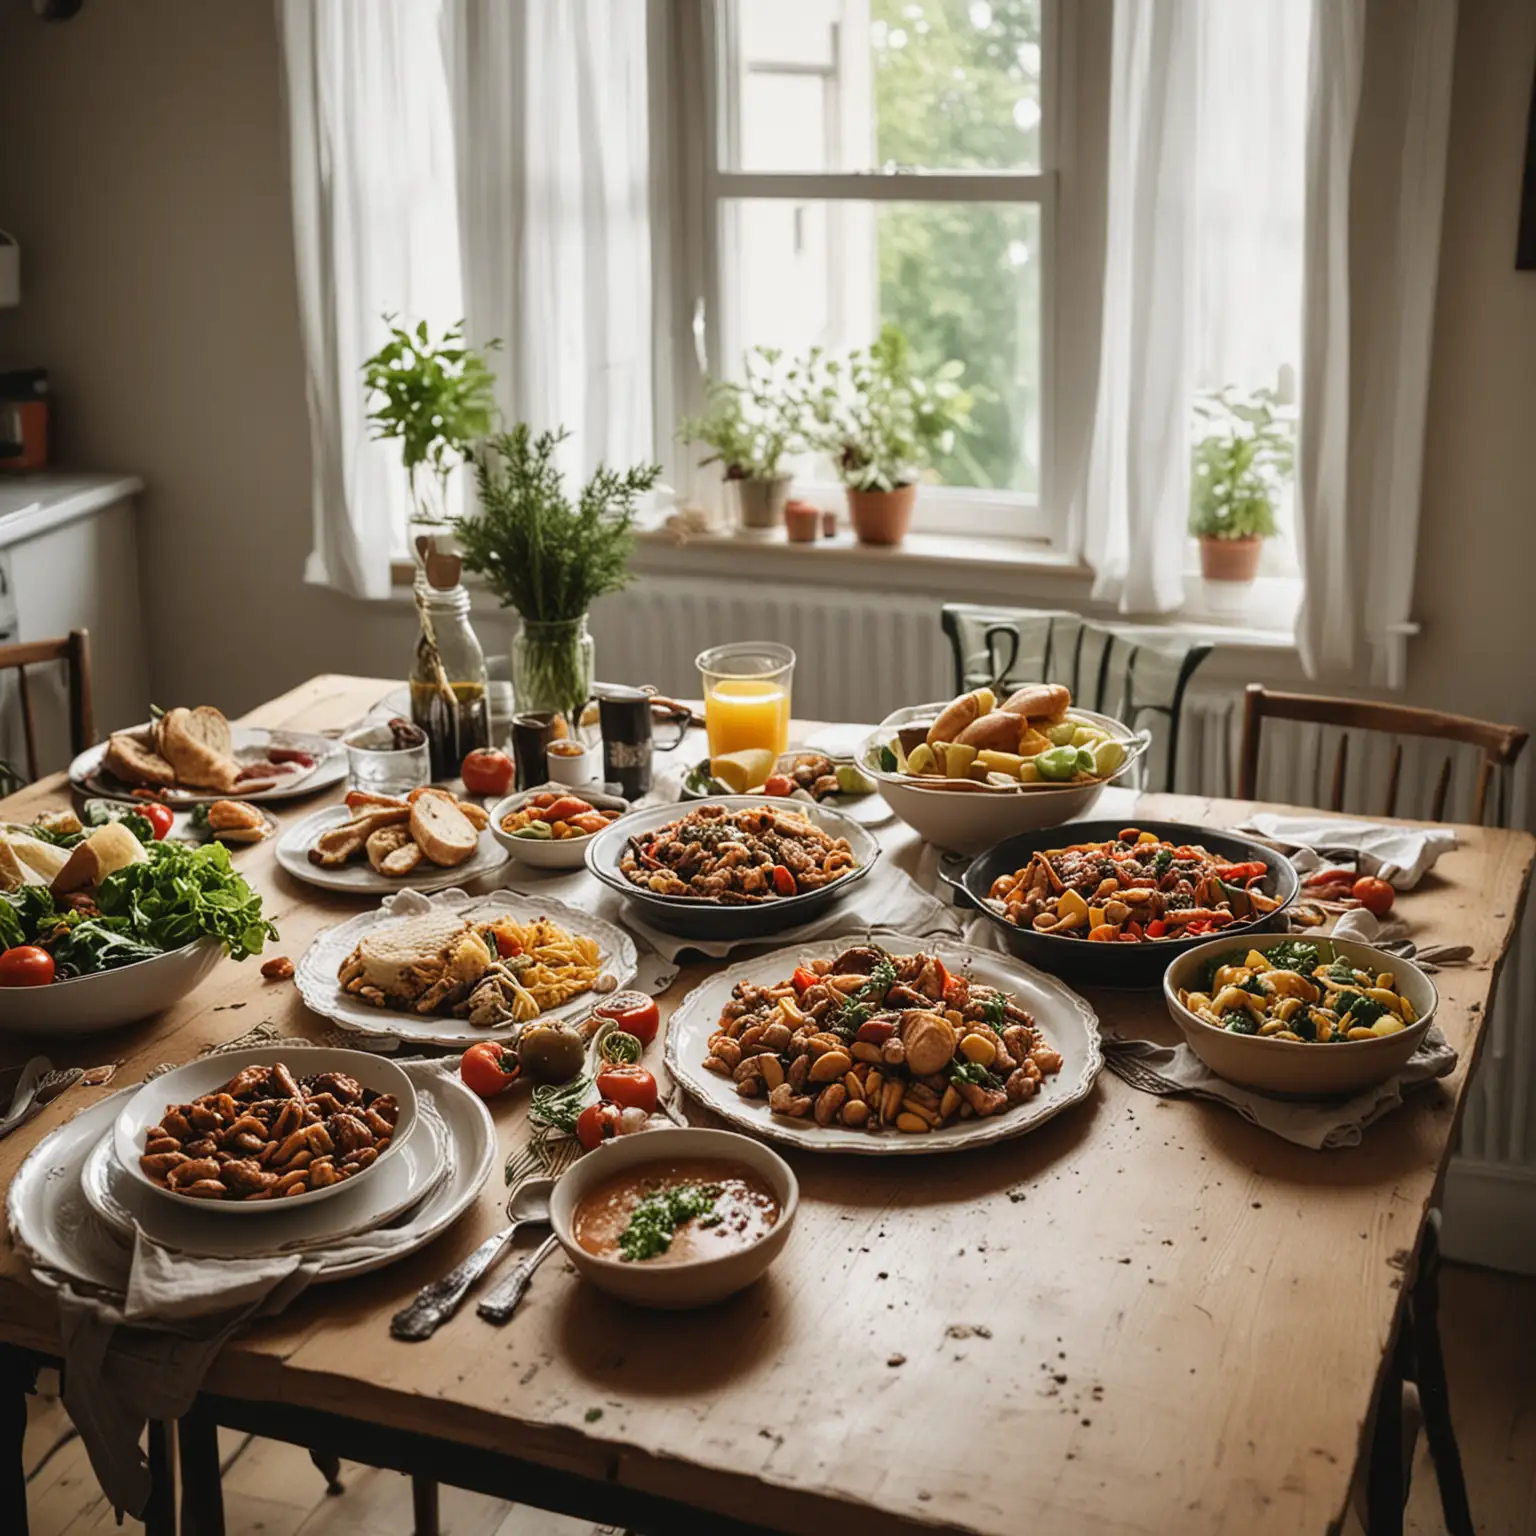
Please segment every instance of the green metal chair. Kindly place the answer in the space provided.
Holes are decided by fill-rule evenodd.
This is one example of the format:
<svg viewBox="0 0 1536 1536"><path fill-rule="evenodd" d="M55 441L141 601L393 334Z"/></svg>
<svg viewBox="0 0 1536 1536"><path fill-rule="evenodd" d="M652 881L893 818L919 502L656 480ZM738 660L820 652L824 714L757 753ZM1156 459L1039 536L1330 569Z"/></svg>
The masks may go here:
<svg viewBox="0 0 1536 1536"><path fill-rule="evenodd" d="M1190 679L1214 647L1207 641L1190 640L1155 626L1098 623L1066 610L1026 610L966 604L944 604L940 620L952 648L956 693L987 686L1000 696L1028 683L1050 682L1066 684L1078 705L1115 717L1133 730L1150 729L1154 741L1146 763L1157 763L1156 775L1163 790L1174 790L1182 712ZM1147 781L1155 776L1149 765Z"/></svg>

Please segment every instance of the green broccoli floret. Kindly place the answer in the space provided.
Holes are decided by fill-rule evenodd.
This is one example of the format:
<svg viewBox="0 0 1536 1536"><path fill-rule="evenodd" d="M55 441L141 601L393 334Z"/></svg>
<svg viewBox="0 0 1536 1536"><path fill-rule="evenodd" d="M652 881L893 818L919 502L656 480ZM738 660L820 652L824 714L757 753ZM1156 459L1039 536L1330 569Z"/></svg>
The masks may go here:
<svg viewBox="0 0 1536 1536"><path fill-rule="evenodd" d="M1378 1019L1390 1011L1386 1006L1357 992L1341 993L1342 1010L1340 1014L1339 1027L1341 1031L1357 1027L1368 1027Z"/></svg>
<svg viewBox="0 0 1536 1536"><path fill-rule="evenodd" d="M1259 1026L1255 1019L1245 1010L1230 1010L1222 1016L1223 1027L1229 1032L1245 1035L1257 1035Z"/></svg>

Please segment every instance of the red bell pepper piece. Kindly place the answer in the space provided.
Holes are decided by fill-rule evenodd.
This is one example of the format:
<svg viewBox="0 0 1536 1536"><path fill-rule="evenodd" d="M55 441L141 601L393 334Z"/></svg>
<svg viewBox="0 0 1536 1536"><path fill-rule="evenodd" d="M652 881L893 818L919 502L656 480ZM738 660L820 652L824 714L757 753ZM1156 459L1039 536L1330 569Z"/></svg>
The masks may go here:
<svg viewBox="0 0 1536 1536"><path fill-rule="evenodd" d="M1146 937L1151 939L1166 937L1167 929L1165 922L1161 919L1154 919L1145 926L1144 932Z"/></svg>
<svg viewBox="0 0 1536 1536"><path fill-rule="evenodd" d="M775 891L781 896L788 897L796 894L797 888L795 877L789 869L782 865L774 865L772 872L772 878Z"/></svg>
<svg viewBox="0 0 1536 1536"><path fill-rule="evenodd" d="M793 973L791 980L797 994L802 994L821 979L813 972L803 967L797 967Z"/></svg>

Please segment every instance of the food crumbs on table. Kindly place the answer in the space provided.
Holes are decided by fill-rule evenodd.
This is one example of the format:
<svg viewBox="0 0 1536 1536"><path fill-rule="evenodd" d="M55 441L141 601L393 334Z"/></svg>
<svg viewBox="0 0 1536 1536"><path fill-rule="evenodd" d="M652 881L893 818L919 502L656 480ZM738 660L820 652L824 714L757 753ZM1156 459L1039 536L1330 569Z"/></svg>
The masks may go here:
<svg viewBox="0 0 1536 1536"><path fill-rule="evenodd" d="M599 1407L588 1408L584 1416L585 1423L593 1423L603 1418L604 1410Z"/></svg>
<svg viewBox="0 0 1536 1536"><path fill-rule="evenodd" d="M887 1364L891 1368L899 1367L907 1362L904 1354L898 1353L894 1353L888 1357Z"/></svg>

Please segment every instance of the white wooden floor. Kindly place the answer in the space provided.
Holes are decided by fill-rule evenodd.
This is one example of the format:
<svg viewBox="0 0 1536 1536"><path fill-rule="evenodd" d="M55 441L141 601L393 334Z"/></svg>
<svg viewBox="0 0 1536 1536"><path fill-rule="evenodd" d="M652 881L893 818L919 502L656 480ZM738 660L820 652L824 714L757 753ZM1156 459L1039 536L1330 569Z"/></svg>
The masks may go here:
<svg viewBox="0 0 1536 1536"><path fill-rule="evenodd" d="M1473 1516L1479 1536L1536 1536L1536 1280L1447 1265L1442 1280L1442 1324L1454 1417L1463 1456ZM224 1482L228 1536L412 1536L410 1482L399 1474L343 1464L343 1495L327 1497L323 1480L301 1448L222 1431L221 1446L228 1467ZM76 1438L49 1453L71 1427L56 1399L44 1394L32 1400L26 1451L32 1536L102 1536L119 1531ZM606 1528L446 1487L439 1494L443 1536L599 1536ZM1408 1536L1437 1536L1443 1529L1432 1467L1421 1439L1407 1521ZM129 1520L121 1529L129 1536L142 1527Z"/></svg>

